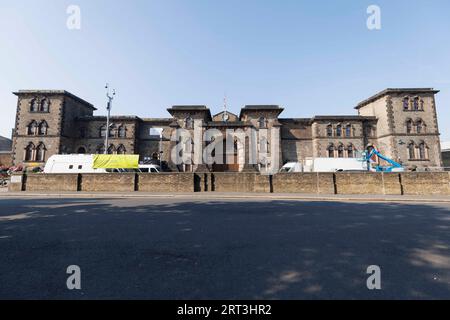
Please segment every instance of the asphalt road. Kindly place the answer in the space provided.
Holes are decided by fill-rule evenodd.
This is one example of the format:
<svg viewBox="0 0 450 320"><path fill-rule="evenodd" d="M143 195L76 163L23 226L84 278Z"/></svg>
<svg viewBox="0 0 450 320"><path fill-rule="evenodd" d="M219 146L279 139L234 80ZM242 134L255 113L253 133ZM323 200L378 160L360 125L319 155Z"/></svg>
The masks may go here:
<svg viewBox="0 0 450 320"><path fill-rule="evenodd" d="M0 200L0 299L7 299L135 299L357 299L419 299L450 298L450 204L365 203L244 200L134 199L6 199ZM69 265L78 265L81 269L81 290L69 291L66 286L66 270ZM368 265L378 265L381 269L382 290L369 291L366 286Z"/></svg>

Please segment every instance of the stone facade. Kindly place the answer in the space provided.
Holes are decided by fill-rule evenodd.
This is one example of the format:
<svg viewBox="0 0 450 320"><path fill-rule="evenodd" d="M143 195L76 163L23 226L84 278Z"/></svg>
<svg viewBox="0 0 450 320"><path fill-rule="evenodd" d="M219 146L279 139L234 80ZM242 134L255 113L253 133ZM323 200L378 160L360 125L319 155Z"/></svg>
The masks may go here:
<svg viewBox="0 0 450 320"><path fill-rule="evenodd" d="M222 171L245 171L249 169L260 169L266 159L258 159L261 163L250 168L245 140L235 146L235 155L226 155L235 159L227 159L228 163L242 163L227 165L175 165L170 153L176 143L172 138L175 129L184 129L192 134L203 134L208 129L215 129L223 133L226 139L237 139L227 135L227 129L238 130L254 129L257 133L267 129L267 141L278 141L280 146L278 151L281 160L279 165L289 162L295 162L315 157L356 157L370 146L375 146L384 154L408 167L434 170L442 166L435 100L436 90L422 88L418 89L387 89L362 102L356 108L359 115L339 116L316 116L312 118L281 118L282 108L275 105L256 105L243 107L239 116L226 111L213 115L206 106L174 106L168 109L171 118L141 118L133 116L111 116L110 139L107 148L108 153L140 154L141 160L160 157L175 171L195 172ZM69 153L105 153L106 116L94 116L94 106L66 91L32 90L23 90L15 93L18 97L16 123L13 132L13 161L15 165L22 164L29 166L43 165L51 155ZM151 129L162 128L162 138ZM207 146L205 141L202 146L194 145L190 151ZM263 145L259 140L258 149Z"/></svg>

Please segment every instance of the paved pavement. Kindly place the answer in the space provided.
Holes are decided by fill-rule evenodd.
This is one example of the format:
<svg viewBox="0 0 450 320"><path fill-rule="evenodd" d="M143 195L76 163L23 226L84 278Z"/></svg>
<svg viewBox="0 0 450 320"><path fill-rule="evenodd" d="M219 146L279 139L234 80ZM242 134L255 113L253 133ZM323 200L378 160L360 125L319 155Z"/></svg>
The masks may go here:
<svg viewBox="0 0 450 320"><path fill-rule="evenodd" d="M286 193L231 193L219 192L185 193L156 193L134 192L57 192L5 192L0 194L0 199L3 198L125 198L129 199L138 198L142 198L146 199L151 198L176 198L198 200L209 199L207 200L230 199L238 200L245 199L298 200L323 201L353 201L376 202L415 202L420 203L437 202L450 203L450 196L436 195L421 196L417 195L336 195L332 194L328 195L310 194Z"/></svg>
<svg viewBox="0 0 450 320"><path fill-rule="evenodd" d="M159 197L151 198L30 198L0 197L0 298L43 299L135 298L154 299L304 299L362 298L367 299L419 299L450 298L450 203L363 202L311 201L265 199L203 199L179 196L170 198ZM366 287L366 270L369 265L381 266L382 291L369 291ZM82 291L69 291L66 287L66 268L70 265L80 265Z"/></svg>

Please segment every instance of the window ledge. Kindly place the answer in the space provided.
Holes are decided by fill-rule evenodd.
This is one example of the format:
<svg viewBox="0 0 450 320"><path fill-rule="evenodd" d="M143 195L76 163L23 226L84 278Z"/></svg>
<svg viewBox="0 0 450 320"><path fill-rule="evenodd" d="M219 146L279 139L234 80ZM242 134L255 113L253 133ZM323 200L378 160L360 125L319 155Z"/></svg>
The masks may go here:
<svg viewBox="0 0 450 320"><path fill-rule="evenodd" d="M429 161L431 160L429 159L408 159L408 161L414 162Z"/></svg>

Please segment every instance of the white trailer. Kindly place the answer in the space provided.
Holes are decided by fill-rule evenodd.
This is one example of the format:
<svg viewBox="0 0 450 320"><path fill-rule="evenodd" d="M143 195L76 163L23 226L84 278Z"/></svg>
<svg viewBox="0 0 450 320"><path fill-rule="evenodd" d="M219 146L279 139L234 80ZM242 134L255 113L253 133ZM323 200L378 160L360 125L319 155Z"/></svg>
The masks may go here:
<svg viewBox="0 0 450 320"><path fill-rule="evenodd" d="M299 172L359 172L368 171L367 162L360 158L308 158L300 162L290 162L286 164L281 168L280 172L286 172L290 173Z"/></svg>

